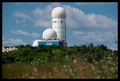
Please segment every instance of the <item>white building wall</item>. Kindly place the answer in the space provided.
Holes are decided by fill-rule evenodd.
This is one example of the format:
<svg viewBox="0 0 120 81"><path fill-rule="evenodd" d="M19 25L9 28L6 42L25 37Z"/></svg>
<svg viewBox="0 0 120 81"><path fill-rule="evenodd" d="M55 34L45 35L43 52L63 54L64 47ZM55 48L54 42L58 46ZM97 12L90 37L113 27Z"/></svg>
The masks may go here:
<svg viewBox="0 0 120 81"><path fill-rule="evenodd" d="M7 52L9 51L16 50L18 49L18 46L2 46L2 52L8 51Z"/></svg>
<svg viewBox="0 0 120 81"><path fill-rule="evenodd" d="M2 52L4 52L5 48L6 47L2 47Z"/></svg>
<svg viewBox="0 0 120 81"><path fill-rule="evenodd" d="M66 19L64 18L53 18L52 21L52 29L54 29L57 33L57 39L63 40L66 41Z"/></svg>

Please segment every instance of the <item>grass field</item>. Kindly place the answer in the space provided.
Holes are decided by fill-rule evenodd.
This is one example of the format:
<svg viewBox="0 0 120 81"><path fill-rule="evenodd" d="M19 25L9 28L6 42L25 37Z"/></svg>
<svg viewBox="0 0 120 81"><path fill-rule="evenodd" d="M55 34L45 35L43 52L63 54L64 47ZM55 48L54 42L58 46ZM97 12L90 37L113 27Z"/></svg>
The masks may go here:
<svg viewBox="0 0 120 81"><path fill-rule="evenodd" d="M118 59L117 57L113 58L109 58L111 59L107 61L103 60L102 60L98 62L90 63L83 58L75 57L75 58L72 62L64 63L65 64L57 62L55 63L51 62L47 63L16 63L6 64L2 64L2 78L5 79L117 79L118 77Z"/></svg>

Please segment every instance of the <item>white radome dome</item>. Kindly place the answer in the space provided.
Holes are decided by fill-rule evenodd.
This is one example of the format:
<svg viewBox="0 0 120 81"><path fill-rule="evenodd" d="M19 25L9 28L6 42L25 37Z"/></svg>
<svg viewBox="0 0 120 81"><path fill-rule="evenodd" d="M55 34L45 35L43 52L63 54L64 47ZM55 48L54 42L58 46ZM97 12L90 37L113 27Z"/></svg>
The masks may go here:
<svg viewBox="0 0 120 81"><path fill-rule="evenodd" d="M38 41L40 40L35 40L33 43L33 47L37 47L38 45Z"/></svg>
<svg viewBox="0 0 120 81"><path fill-rule="evenodd" d="M57 34L55 30L53 29L46 29L43 33L42 35L43 39L48 40L49 39L53 39L51 40L57 39Z"/></svg>
<svg viewBox="0 0 120 81"><path fill-rule="evenodd" d="M64 8L60 7L55 7L57 8L54 8L51 15L52 15L52 18L66 18L66 12Z"/></svg>

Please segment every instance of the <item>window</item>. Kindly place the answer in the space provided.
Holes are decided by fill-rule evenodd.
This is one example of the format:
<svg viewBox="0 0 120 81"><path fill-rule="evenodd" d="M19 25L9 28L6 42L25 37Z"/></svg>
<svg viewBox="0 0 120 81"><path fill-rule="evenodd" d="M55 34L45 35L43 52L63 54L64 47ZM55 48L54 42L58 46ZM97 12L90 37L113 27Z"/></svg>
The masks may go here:
<svg viewBox="0 0 120 81"><path fill-rule="evenodd" d="M62 21L61 22L62 24Z"/></svg>
<svg viewBox="0 0 120 81"><path fill-rule="evenodd" d="M52 43L46 43L46 45L52 45Z"/></svg>
<svg viewBox="0 0 120 81"><path fill-rule="evenodd" d="M11 47L7 47L5 48L9 48Z"/></svg>
<svg viewBox="0 0 120 81"><path fill-rule="evenodd" d="M56 24L56 21L55 22Z"/></svg>

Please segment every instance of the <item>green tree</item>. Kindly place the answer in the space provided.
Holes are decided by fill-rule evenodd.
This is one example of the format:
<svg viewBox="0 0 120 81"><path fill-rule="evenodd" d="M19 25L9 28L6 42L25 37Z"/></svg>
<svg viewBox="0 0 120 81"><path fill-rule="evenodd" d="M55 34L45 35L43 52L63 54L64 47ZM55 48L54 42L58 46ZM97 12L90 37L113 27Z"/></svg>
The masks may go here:
<svg viewBox="0 0 120 81"><path fill-rule="evenodd" d="M19 47L18 45L18 50L22 50L24 47L24 45L20 45Z"/></svg>
<svg viewBox="0 0 120 81"><path fill-rule="evenodd" d="M82 54L87 53L87 46L86 45L82 45L81 48L82 51L81 52Z"/></svg>
<svg viewBox="0 0 120 81"><path fill-rule="evenodd" d="M92 43L88 44L88 45L87 49L88 53L94 53L94 48L93 43Z"/></svg>

